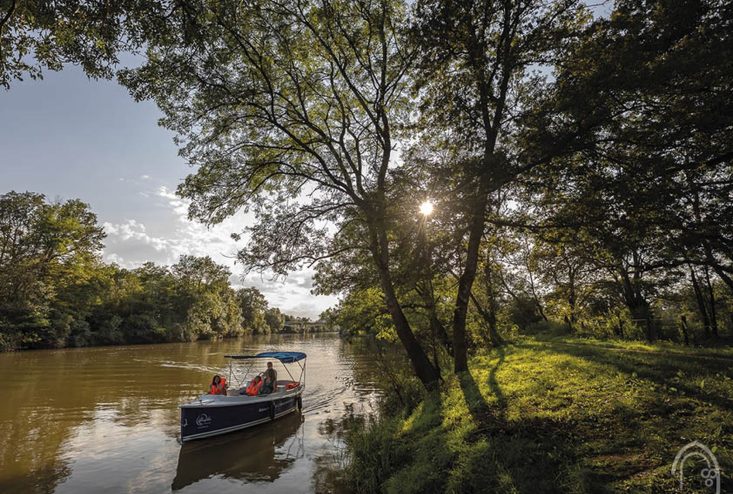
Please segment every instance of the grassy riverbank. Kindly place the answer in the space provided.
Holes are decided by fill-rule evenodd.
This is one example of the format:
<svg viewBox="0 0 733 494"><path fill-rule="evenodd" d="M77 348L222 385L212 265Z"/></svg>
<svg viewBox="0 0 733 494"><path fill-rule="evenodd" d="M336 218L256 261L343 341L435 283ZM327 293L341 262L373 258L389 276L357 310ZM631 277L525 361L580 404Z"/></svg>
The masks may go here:
<svg viewBox="0 0 733 494"><path fill-rule="evenodd" d="M696 439L712 449L721 464L724 492L730 492L733 459L733 350L686 349L685 347L566 339L523 339L501 348L473 357L470 374L453 378L411 412L386 418L350 435L349 446L353 456L348 475L354 489L363 492L571 492L675 492L676 482L669 472L678 449Z"/></svg>

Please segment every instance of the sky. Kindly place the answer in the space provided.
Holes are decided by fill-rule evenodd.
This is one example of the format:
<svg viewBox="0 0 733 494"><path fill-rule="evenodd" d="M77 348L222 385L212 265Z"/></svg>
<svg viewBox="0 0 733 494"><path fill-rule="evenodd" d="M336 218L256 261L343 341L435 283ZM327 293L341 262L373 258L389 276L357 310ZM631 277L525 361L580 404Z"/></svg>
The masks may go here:
<svg viewBox="0 0 733 494"><path fill-rule="evenodd" d="M231 233L239 233L253 218L240 214L212 228L187 220L187 202L174 195L177 185L193 170L177 153L172 133L156 125L162 114L152 102L135 102L124 88L113 81L89 80L79 67L70 66L59 72L47 72L43 81L27 80L13 83L9 92L0 88L0 194L13 190L44 193L49 200L80 199L89 204L107 234L103 259L130 269L148 261L172 265L182 254L209 255L217 262L228 266L233 274L231 281L234 286L253 286L262 291L270 303L288 314L316 318L323 310L336 303L336 297L312 296L312 270L294 272L284 280L273 280L270 276L251 273L244 278L242 265L235 263L235 254L244 244L231 239Z"/></svg>
<svg viewBox="0 0 733 494"><path fill-rule="evenodd" d="M156 125L162 114L152 102L135 102L124 88L113 81L91 80L77 66L67 66L62 72L46 72L44 80L14 81L9 92L0 88L0 194L13 190L41 192L50 200L82 199L95 212L107 235L103 259L131 269L147 261L172 265L182 254L207 255L231 269L233 286L254 286L263 292L270 303L289 314L314 318L337 301L335 297L311 295L313 271L307 269L293 273L284 280L273 280L270 276L251 273L243 277L243 266L235 263L235 253L244 245L231 239L231 233L240 233L253 219L239 214L210 229L186 218L187 203L174 195L176 187L192 170L178 154L170 132ZM607 0L588 1L595 16L607 16L613 3Z"/></svg>

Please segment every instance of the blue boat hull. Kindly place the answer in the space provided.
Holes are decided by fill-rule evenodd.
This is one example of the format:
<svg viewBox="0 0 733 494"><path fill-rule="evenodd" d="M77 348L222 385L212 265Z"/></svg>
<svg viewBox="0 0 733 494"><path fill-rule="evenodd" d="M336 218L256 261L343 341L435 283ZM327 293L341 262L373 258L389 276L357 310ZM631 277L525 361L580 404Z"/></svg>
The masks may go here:
<svg viewBox="0 0 733 494"><path fill-rule="evenodd" d="M246 401L231 397L201 400L181 406L181 441L184 442L232 432L272 421L300 409L302 389L297 392L270 398L262 398Z"/></svg>

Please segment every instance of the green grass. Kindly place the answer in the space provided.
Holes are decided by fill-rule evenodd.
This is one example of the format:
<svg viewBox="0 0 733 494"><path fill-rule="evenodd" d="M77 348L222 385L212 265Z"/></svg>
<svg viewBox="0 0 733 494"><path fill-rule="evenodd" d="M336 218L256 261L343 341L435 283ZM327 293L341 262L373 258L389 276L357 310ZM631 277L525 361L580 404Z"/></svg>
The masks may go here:
<svg viewBox="0 0 733 494"><path fill-rule="evenodd" d="M555 338L543 340L525 339L473 358L470 373L449 378L440 391L428 396L413 412L395 417L384 417L349 435L348 441L352 459L347 477L355 490L365 492L471 492L524 493L639 492L660 493L677 492L678 482L669 474L675 455L682 446L696 439L712 449L721 465L724 492L732 492L733 457L733 353L729 350L689 349L677 346ZM692 489L685 492L714 492Z"/></svg>

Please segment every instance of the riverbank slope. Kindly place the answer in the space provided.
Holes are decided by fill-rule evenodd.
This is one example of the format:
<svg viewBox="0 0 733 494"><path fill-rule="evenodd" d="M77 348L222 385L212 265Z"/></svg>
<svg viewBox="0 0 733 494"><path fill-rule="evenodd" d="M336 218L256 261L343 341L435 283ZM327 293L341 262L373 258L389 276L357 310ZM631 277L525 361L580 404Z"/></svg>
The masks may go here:
<svg viewBox="0 0 733 494"><path fill-rule="evenodd" d="M352 459L347 476L357 492L508 492L529 493L552 492L677 492L678 481L670 473L678 450L695 439L708 446L720 461L724 493L732 487L733 458L733 350L688 349L676 346L560 339L524 339L473 357L470 373L452 378L409 413L385 418L349 435L349 446ZM697 473L688 480L703 486Z"/></svg>

